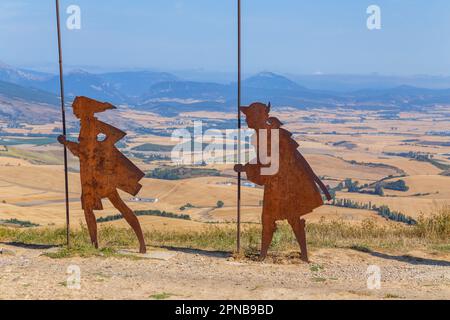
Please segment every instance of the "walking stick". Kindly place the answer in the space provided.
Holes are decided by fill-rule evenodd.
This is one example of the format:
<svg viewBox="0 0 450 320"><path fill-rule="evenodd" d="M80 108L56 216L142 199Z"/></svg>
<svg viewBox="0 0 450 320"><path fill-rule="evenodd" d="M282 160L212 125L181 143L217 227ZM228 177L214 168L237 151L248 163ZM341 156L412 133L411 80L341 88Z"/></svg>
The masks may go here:
<svg viewBox="0 0 450 320"><path fill-rule="evenodd" d="M61 106L62 116L63 135L66 136L66 129L65 108L64 89L63 72L62 55L61 34L60 21L59 4L59 0L55 0L56 2L56 11L57 29L58 45L59 65L60 87ZM64 144L64 161L65 183L65 195L66 217L66 237L67 247L70 247L70 225L69 202L68 179L67 148Z"/></svg>
<svg viewBox="0 0 450 320"><path fill-rule="evenodd" d="M238 23L238 73L237 75L238 79L237 83L238 89L237 109L238 117L237 115L238 123L238 163L241 164L241 115L240 111L241 101L241 1L239 0L237 1ZM238 177L237 200L237 252L240 253L241 245L241 183L241 172L238 172Z"/></svg>

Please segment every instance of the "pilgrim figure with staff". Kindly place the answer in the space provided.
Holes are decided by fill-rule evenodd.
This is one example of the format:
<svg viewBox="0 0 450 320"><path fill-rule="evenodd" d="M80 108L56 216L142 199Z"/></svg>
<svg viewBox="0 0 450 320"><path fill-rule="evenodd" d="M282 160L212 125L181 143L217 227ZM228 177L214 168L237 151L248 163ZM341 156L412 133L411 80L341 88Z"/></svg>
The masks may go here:
<svg viewBox="0 0 450 320"><path fill-rule="evenodd" d="M247 107L240 107L240 111L245 114L248 127L255 130L253 142L256 150L257 158L244 165L240 164L235 165L235 172L245 173L248 179L256 184L265 186L262 216L262 231L261 260L265 259L276 228L276 220L287 220L291 226L301 249L301 259L308 262L305 228L305 220L301 218L323 204L320 188L328 200L332 200L327 188L316 175L306 160L298 150L299 145L292 137L291 133L282 127L282 123L276 117L270 117L270 104L254 103ZM275 149L278 154L273 155Z"/></svg>
<svg viewBox="0 0 450 320"><path fill-rule="evenodd" d="M94 114L115 108L112 104L100 102L86 97L77 97L72 104L74 114L80 121L80 131L78 143L68 141L64 135L58 136L58 141L70 150L72 154L80 159L80 173L82 189L81 200L91 240L94 246L98 249L97 228L94 210L103 210L102 199L106 197L123 216L135 232L140 244L140 253L146 253L146 247L140 224L135 214L123 201L118 193L118 189L133 195L137 194L142 186L138 182L146 175L138 168L117 149L115 145L118 141L125 137L126 133L112 126L97 119Z"/></svg>

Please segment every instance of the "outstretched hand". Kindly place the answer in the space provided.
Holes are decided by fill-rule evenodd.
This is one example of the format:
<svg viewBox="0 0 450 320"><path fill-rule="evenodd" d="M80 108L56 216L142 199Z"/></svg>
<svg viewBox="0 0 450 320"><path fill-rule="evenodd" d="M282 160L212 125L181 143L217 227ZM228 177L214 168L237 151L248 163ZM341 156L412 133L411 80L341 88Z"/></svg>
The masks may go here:
<svg viewBox="0 0 450 320"><path fill-rule="evenodd" d="M64 145L67 141L65 136L63 135L59 135L57 139L59 143Z"/></svg>
<svg viewBox="0 0 450 320"><path fill-rule="evenodd" d="M245 168L244 165L240 164L236 164L234 167L234 171L238 173L243 172L245 172Z"/></svg>

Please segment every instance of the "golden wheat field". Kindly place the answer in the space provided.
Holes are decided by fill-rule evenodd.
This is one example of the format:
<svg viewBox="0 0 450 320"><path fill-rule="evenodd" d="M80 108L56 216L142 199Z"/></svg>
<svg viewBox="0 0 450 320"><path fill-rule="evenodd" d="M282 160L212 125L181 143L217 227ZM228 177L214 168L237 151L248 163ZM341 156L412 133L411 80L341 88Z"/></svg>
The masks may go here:
<svg viewBox="0 0 450 320"><path fill-rule="evenodd" d="M427 114L401 114L406 120L414 116L416 120L392 121L379 119L376 112L347 112L338 109L333 112L319 110L303 111L288 109L274 110L300 144L300 149L316 172L332 188L347 180L358 181L359 185L394 182L400 179L408 186L407 192L385 189L383 196L367 193L348 192L345 188L336 191L337 199L350 199L362 204L387 205L391 209L415 218L422 214L427 215L438 205L450 202L450 179L436 163L409 158L400 154L410 152L430 154L441 164L449 165L450 147L445 145L446 138L427 135L428 130L445 130L449 123L444 121L436 122ZM32 222L44 226L65 224L64 183L61 147L56 143L37 145L29 144L11 145L0 151L0 220L15 219ZM122 193L122 197L133 210L159 210L181 215L188 215L191 220L152 216L139 216L144 229L179 230L201 229L206 223L232 223L236 221L236 178L232 170L232 164L209 164L204 168L217 170L219 176L199 176L176 180L145 178L141 181L143 187L138 197L145 199L157 199L157 202L134 201L130 195ZM129 151L133 161L146 172L162 166L173 166L166 148L176 143L169 135L137 134L130 130L124 151ZM217 112L203 113L198 112L181 114L178 118L163 117L147 112L122 109L118 115L107 119L122 128L129 123L155 129L182 128L201 118L204 122L233 119L234 114ZM318 221L322 219L341 219L357 223L369 218L380 224L393 223L379 216L372 210L340 207L325 205L305 217L310 221ZM242 186L242 221L250 223L259 223L264 188L256 186ZM69 192L72 225L76 227L85 220L80 203L80 187L77 158L70 156ZM146 144L161 147L165 151L147 153L167 156L150 162L137 157L135 148ZM58 126L57 122L44 125L26 125L23 131L46 134ZM118 214L108 200L104 200L104 210L96 213L98 218ZM123 219L104 223L123 226L127 223ZM303 118L315 117L314 123L304 123ZM346 123L332 123L336 118L345 119ZM359 119L363 114L366 120L363 124ZM218 200L223 202L223 206L217 207Z"/></svg>

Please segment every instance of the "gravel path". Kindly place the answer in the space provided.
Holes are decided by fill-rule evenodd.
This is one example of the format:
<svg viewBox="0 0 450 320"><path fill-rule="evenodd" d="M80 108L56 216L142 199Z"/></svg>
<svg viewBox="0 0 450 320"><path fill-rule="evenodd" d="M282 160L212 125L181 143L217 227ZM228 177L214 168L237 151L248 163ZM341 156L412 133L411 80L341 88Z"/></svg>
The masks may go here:
<svg viewBox="0 0 450 320"><path fill-rule="evenodd" d="M179 249L173 250L153 249L151 256L161 259L104 258L100 257L86 258L52 259L41 255L48 249L40 248L27 248L0 244L3 252L0 256L0 299L151 299L156 297L175 299L450 299L450 255L427 255L422 252L410 252L408 256L399 256L375 252L367 253L352 250L334 249L323 249L313 250L311 254L312 264L304 264L288 258L281 259L271 258L265 264L250 260L235 259L224 253L216 253ZM367 283L368 276L367 271L370 265L379 266L381 273L381 288L369 290ZM72 265L78 266L81 273L80 289L67 287L67 268Z"/></svg>

